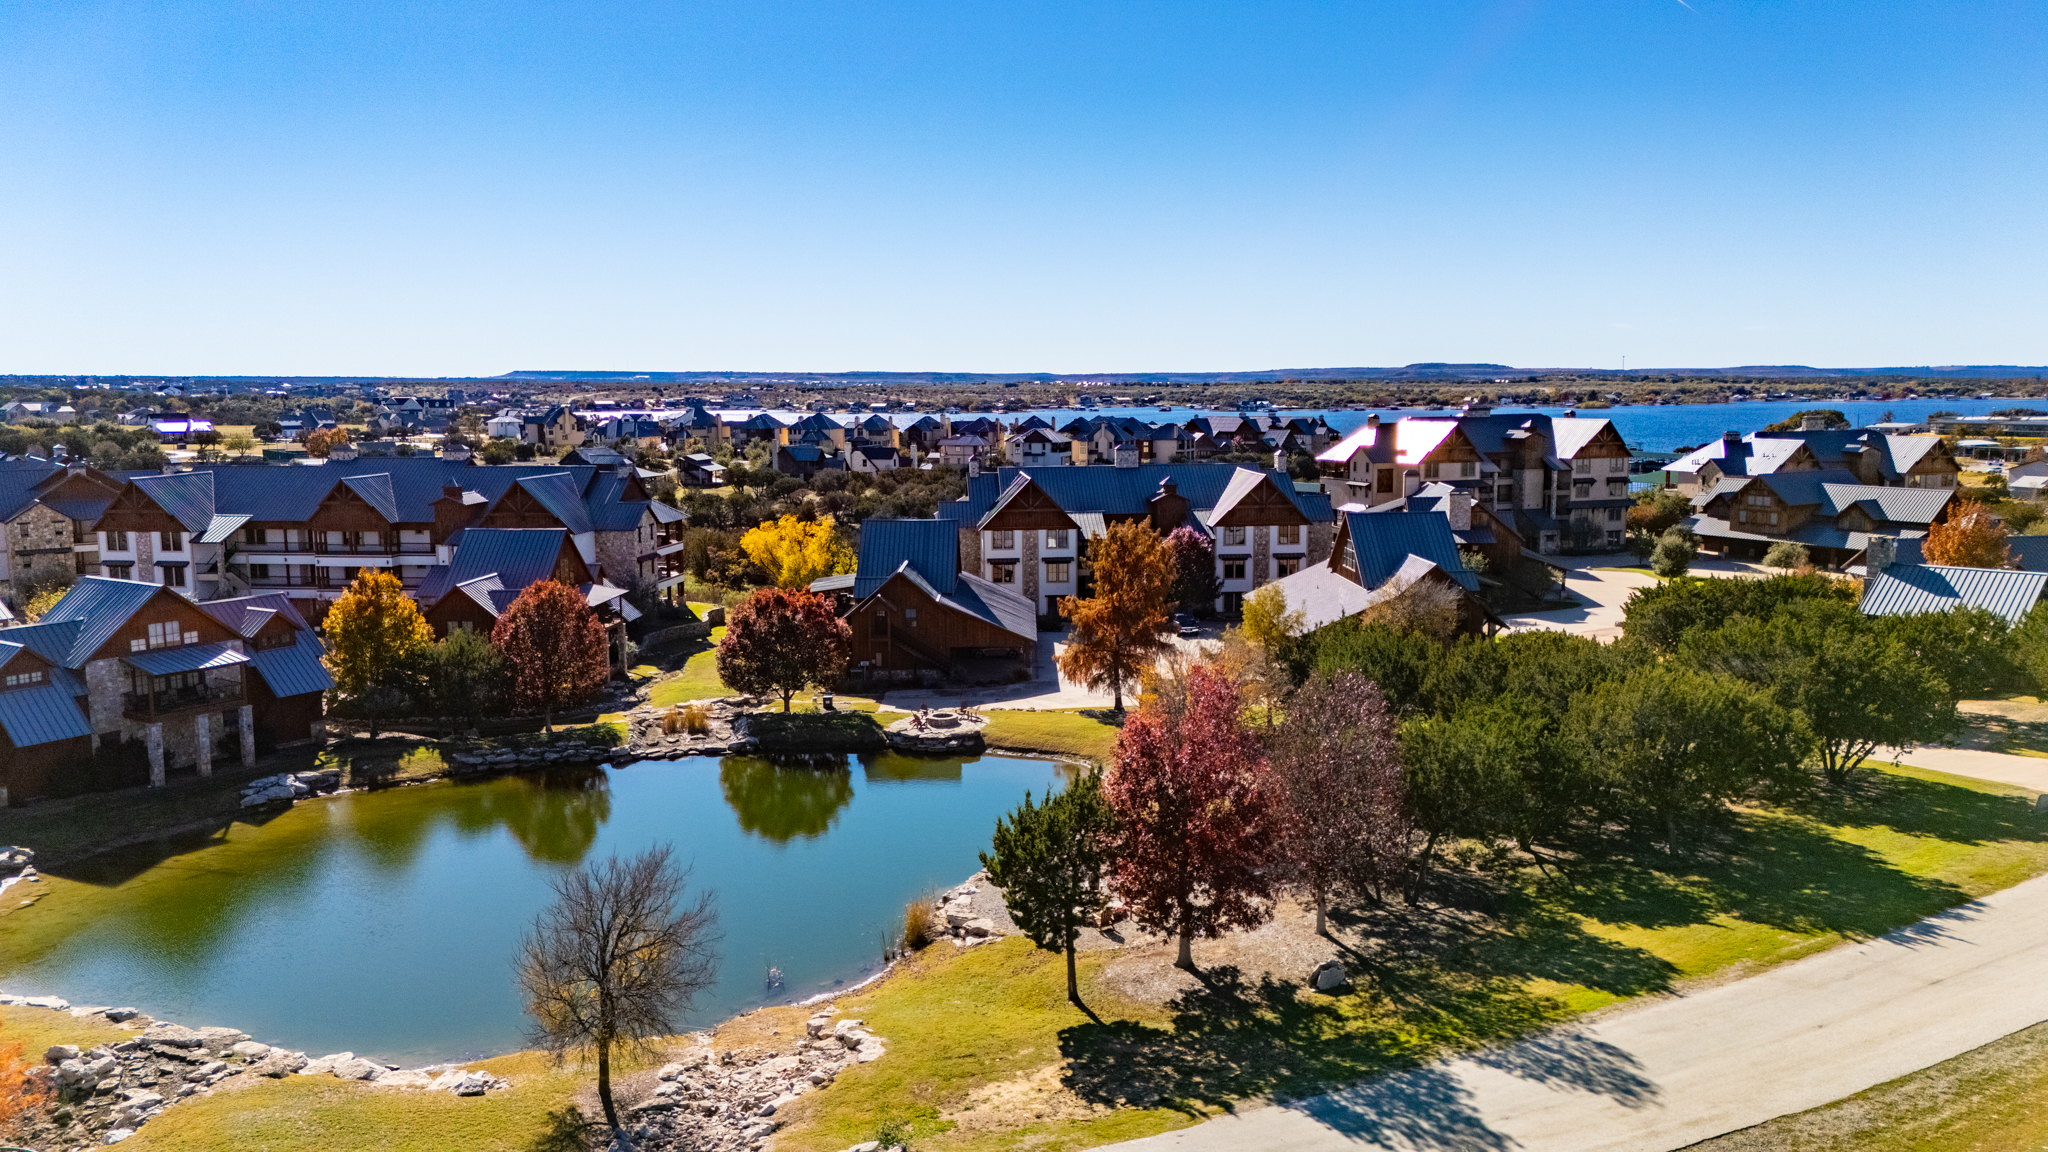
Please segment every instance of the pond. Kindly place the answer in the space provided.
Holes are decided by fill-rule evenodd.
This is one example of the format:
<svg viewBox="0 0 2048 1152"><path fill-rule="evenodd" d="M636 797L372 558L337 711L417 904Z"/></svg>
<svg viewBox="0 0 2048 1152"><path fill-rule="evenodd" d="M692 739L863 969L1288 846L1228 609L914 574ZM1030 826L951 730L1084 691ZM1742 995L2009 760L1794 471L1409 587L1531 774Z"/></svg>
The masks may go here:
<svg viewBox="0 0 2048 1152"><path fill-rule="evenodd" d="M524 1018L510 967L519 938L550 897L551 873L666 841L693 870L690 888L716 891L722 936L719 981L685 1023L699 1027L755 1006L804 998L856 982L880 966L884 935L899 932L904 903L921 893L951 887L976 871L996 820L1025 796L1059 787L1059 765L988 756L969 761L876 754L837 770L781 767L759 758L696 759L390 789L303 803L264 822L105 854L50 875L50 896L0 930L0 986L11 992L61 995L76 1003L127 1005L187 1025L225 1025L314 1054L344 1050L407 1065L498 1053L523 1047ZM768 986L768 969L780 969L782 986Z"/></svg>

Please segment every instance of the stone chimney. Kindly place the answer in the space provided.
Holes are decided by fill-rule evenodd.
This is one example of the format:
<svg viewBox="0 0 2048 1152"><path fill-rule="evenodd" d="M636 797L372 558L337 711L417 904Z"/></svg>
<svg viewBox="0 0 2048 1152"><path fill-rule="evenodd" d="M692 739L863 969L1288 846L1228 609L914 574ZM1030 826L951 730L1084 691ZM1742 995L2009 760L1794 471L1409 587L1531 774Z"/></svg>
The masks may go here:
<svg viewBox="0 0 2048 1152"><path fill-rule="evenodd" d="M1739 431L1724 431L1723 440L1724 444L1732 445L1739 444L1743 438Z"/></svg>
<svg viewBox="0 0 2048 1152"><path fill-rule="evenodd" d="M1366 426L1370 428L1377 429L1380 425L1381 421L1378 413L1373 413L1367 415L1366 422Z"/></svg>
<svg viewBox="0 0 2048 1152"><path fill-rule="evenodd" d="M1119 443L1113 446L1114 467L1121 469L1136 468L1140 465L1140 449L1135 443Z"/></svg>
<svg viewBox="0 0 2048 1152"><path fill-rule="evenodd" d="M1286 472L1288 468L1288 462L1287 455L1284 449L1276 449L1273 453L1273 459L1272 466L1274 471Z"/></svg>
<svg viewBox="0 0 2048 1152"><path fill-rule="evenodd" d="M1801 431L1811 431L1826 430L1828 423L1826 416L1813 413L1807 413L1802 416Z"/></svg>
<svg viewBox="0 0 2048 1152"><path fill-rule="evenodd" d="M1865 560L1866 578L1873 578L1893 564L1896 558L1896 541L1894 537L1873 535L1868 538Z"/></svg>
<svg viewBox="0 0 2048 1152"><path fill-rule="evenodd" d="M970 478L977 477L981 474L981 462L978 453L970 453L967 465L967 474Z"/></svg>
<svg viewBox="0 0 2048 1152"><path fill-rule="evenodd" d="M1453 490L1447 498L1446 513L1451 529L1457 532L1471 531L1472 519L1471 513L1473 501L1472 493L1468 489L1459 488Z"/></svg>

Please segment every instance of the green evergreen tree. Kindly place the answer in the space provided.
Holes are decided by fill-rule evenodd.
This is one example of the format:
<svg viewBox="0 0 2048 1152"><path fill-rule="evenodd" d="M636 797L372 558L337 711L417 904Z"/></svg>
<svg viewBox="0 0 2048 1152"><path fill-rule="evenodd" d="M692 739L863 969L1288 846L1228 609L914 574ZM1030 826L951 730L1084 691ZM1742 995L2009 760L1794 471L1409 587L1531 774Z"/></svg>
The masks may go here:
<svg viewBox="0 0 2048 1152"><path fill-rule="evenodd" d="M1098 897L1107 861L1112 814L1101 793L1100 774L1090 771L1063 791L1035 805L1028 792L1023 803L1008 818L998 820L990 852L980 854L992 884L1003 890L1010 915L1038 948L1065 952L1069 1001L1086 1010L1078 991L1075 944Z"/></svg>

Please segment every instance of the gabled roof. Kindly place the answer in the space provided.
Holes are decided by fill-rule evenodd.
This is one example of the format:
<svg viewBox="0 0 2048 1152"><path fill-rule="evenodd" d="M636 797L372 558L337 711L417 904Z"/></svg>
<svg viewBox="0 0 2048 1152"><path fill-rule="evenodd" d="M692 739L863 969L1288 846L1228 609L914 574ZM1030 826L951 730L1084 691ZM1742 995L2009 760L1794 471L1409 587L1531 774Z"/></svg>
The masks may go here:
<svg viewBox="0 0 2048 1152"><path fill-rule="evenodd" d="M958 528L951 521L914 519L870 519L860 525L854 596L863 601L907 563L937 595L949 595L955 590L959 574Z"/></svg>
<svg viewBox="0 0 2048 1152"><path fill-rule="evenodd" d="M2048 573L1938 565L1892 564L1867 584L1861 606L1867 616L1911 615L1943 611L1960 606L1987 609L2017 627L2041 598Z"/></svg>
<svg viewBox="0 0 2048 1152"><path fill-rule="evenodd" d="M79 578L37 624L8 630L6 638L28 644L46 658L65 668L77 669L154 596L164 589L158 584L85 575ZM27 639L32 634L45 642L40 644ZM68 624L68 639L58 639Z"/></svg>
<svg viewBox="0 0 2048 1152"><path fill-rule="evenodd" d="M1032 603L1019 594L1002 588L972 573L958 573L956 582L948 589L942 591L935 582L928 579L906 560L874 586L877 591L891 579L901 575L938 603L979 619L988 624L1034 643L1037 637L1036 618ZM864 602L873 592L863 595L856 591L857 598Z"/></svg>
<svg viewBox="0 0 2048 1152"><path fill-rule="evenodd" d="M1232 477L1210 512L1208 518L1211 523L1226 514L1242 500L1260 487L1267 479L1265 474L1240 467Z"/></svg>
<svg viewBox="0 0 2048 1152"><path fill-rule="evenodd" d="M60 670L54 670L50 682L36 687L0 690L0 726L13 746L21 748L92 735L89 723L76 704L77 685L74 679ZM0 658L8 655L7 649L19 650L20 646L0 641Z"/></svg>
<svg viewBox="0 0 2048 1152"><path fill-rule="evenodd" d="M208 528L216 511L214 475L210 471L134 477L132 482L166 513L178 521L188 533L201 534Z"/></svg>
<svg viewBox="0 0 2048 1152"><path fill-rule="evenodd" d="M1349 558L1364 587L1372 591L1394 577L1412 556L1433 564L1469 591L1478 591L1477 577L1464 566L1446 516L1436 513L1413 512L1385 513L1349 512L1345 514Z"/></svg>
<svg viewBox="0 0 2048 1152"><path fill-rule="evenodd" d="M1097 466L1005 467L970 479L965 497L939 505L938 514L941 519L979 523L1019 474L1027 475L1078 523L1083 512L1115 516L1140 516L1150 514L1150 501L1169 480L1195 513L1212 510L1240 471L1271 477L1310 522L1329 523L1335 519L1327 494L1297 492L1286 473L1253 469L1233 464L1166 463L1124 468Z"/></svg>
<svg viewBox="0 0 2048 1152"><path fill-rule="evenodd" d="M1612 424L1607 418L1563 417L1551 417L1548 421L1551 433L1553 455L1560 459L1571 459Z"/></svg>
<svg viewBox="0 0 2048 1152"><path fill-rule="evenodd" d="M223 641L211 643L187 645L126 654L121 657L122 661L150 675L165 675L238 665L248 662L248 657L234 647L232 642Z"/></svg>
<svg viewBox="0 0 2048 1152"><path fill-rule="evenodd" d="M554 472L535 476L522 477L515 482L560 521L570 532L580 534L594 530L575 478L569 472Z"/></svg>
<svg viewBox="0 0 2048 1152"><path fill-rule="evenodd" d="M388 522L396 522L400 519L389 472L375 474L344 477L341 483L364 500Z"/></svg>
<svg viewBox="0 0 2048 1152"><path fill-rule="evenodd" d="M499 589L509 589L514 595L533 583L553 577L567 533L561 528L530 529L468 528L448 565L430 569L431 590L424 579L418 593L422 603L435 603L454 587L467 590L467 585L485 577L495 578ZM493 607L488 600L479 600L487 607Z"/></svg>

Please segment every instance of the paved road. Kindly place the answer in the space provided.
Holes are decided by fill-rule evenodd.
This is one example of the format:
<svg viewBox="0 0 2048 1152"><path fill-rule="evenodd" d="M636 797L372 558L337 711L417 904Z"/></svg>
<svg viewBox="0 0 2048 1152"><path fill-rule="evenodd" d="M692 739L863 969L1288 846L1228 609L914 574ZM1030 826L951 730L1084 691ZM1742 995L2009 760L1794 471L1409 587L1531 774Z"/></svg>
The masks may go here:
<svg viewBox="0 0 2048 1152"><path fill-rule="evenodd" d="M2048 877L2040 877L1865 944L1852 945L1687 996L1667 999L1529 1042L1372 1081L1295 1105L1254 1110L1118 1147L1140 1152L1333 1152L1370 1146L1414 1152L1663 1152L1830 1102L1945 1060L2048 1018L2048 983L2041 965L2048 952ZM2048 759L1936 748L1906 754L1906 762L2048 792Z"/></svg>

